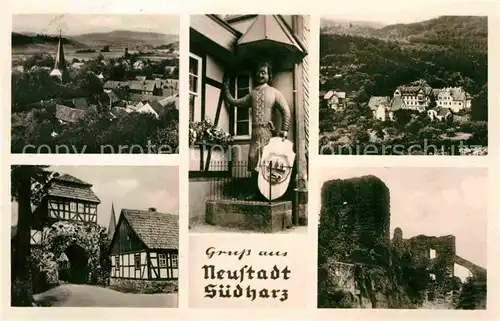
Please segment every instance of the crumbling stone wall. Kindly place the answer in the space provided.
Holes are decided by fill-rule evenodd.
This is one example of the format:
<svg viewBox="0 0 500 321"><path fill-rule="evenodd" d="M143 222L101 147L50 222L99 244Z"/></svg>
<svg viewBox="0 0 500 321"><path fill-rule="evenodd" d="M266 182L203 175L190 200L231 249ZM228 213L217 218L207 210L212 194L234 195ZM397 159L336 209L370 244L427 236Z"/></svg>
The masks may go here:
<svg viewBox="0 0 500 321"><path fill-rule="evenodd" d="M407 239L402 239L402 231L397 233L395 229L393 241L392 242L394 247L402 253L407 250L411 255L411 259L415 267L426 270L429 274L429 278L427 286L427 299L430 301L442 301L451 302L456 294L460 287L459 281L454 275L454 268L456 252L455 240L455 236L449 235L438 237L432 236L420 235ZM431 250L435 250L435 257L431 259Z"/></svg>
<svg viewBox="0 0 500 321"><path fill-rule="evenodd" d="M411 304L392 267L392 253L389 232L390 218L389 191L387 187L379 178L372 176L365 176L346 180L332 180L325 183L322 189L322 204L318 237L318 307L331 308L339 307L362 308L409 308Z"/></svg>
<svg viewBox="0 0 500 321"><path fill-rule="evenodd" d="M389 232L390 222L390 207L389 203L390 197L388 188L380 179L374 176L364 176L357 178L342 180L332 180L324 183L322 190L322 206L320 216L319 238L320 256L327 257L334 257L337 261L346 262L373 263L387 256L387 251L390 240Z"/></svg>

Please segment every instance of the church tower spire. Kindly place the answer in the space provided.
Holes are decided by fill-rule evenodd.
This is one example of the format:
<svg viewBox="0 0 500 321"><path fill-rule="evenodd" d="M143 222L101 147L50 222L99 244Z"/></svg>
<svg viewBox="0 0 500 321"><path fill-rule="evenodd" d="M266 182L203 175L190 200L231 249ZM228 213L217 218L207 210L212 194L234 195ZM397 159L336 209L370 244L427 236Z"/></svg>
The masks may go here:
<svg viewBox="0 0 500 321"><path fill-rule="evenodd" d="M111 239L112 239L113 236L116 228L116 220L114 207L114 203L112 203L111 214L109 223L108 228L108 238Z"/></svg>
<svg viewBox="0 0 500 321"><path fill-rule="evenodd" d="M67 74L66 63L64 53L63 42L62 38L61 29L60 31L58 49L56 56L54 68L49 75L58 77L61 81L62 81L66 80Z"/></svg>

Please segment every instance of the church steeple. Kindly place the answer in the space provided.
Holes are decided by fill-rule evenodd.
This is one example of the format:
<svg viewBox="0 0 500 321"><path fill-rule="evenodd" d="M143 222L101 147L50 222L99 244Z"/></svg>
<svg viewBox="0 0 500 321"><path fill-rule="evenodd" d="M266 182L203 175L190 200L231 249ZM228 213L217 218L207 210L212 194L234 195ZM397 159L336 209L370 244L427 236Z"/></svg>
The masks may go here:
<svg viewBox="0 0 500 321"><path fill-rule="evenodd" d="M61 29L59 38L58 49L56 56L54 68L50 74L51 76L55 76L59 78L59 79L63 81L67 79L67 74L66 63L64 54L63 43L61 32Z"/></svg>
<svg viewBox="0 0 500 321"><path fill-rule="evenodd" d="M114 205L112 202L111 214L108 229L108 238L111 239L112 239L113 236L115 231L116 225L116 221L115 214Z"/></svg>

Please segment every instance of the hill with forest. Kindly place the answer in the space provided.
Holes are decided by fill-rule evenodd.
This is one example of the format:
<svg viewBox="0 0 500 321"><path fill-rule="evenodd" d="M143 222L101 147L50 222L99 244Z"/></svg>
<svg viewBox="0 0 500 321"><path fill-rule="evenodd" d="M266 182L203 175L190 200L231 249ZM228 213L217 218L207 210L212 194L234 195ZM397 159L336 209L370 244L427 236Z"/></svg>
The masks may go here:
<svg viewBox="0 0 500 321"><path fill-rule="evenodd" d="M328 90L334 88L348 92L357 91L360 102L367 102L370 96L392 96L396 87L422 79L434 88L461 86L475 98L487 98L487 19L480 17L442 17L414 24L386 26L381 29L386 34L396 35L400 39L409 39L419 45L408 45L404 42L387 40L379 37L363 37L336 33L323 30L320 36L320 80L320 90ZM450 30L444 30L446 25ZM469 35L475 35L471 40Z"/></svg>
<svg viewBox="0 0 500 321"><path fill-rule="evenodd" d="M117 48L123 48L127 47L133 49L140 47L155 47L163 45L168 45L179 41L177 35L148 32L140 32L120 30L102 33L93 33L71 36L63 36L63 42L65 47L78 49L87 48L101 48L106 45ZM50 35L12 32L11 40L13 49L26 48L38 48L41 50L52 47L56 47L60 38L56 35Z"/></svg>
<svg viewBox="0 0 500 321"><path fill-rule="evenodd" d="M53 35L26 33L22 33L12 32L11 37L11 44L13 48L25 47L48 46L52 46L57 47L59 40L59 36ZM69 47L80 48L86 48L86 45L76 40L67 37L63 37L62 40L64 45Z"/></svg>
<svg viewBox="0 0 500 321"><path fill-rule="evenodd" d="M436 18L424 21L407 24L396 24L384 26L373 24L355 22L329 20L323 19L321 22L321 34L335 34L356 36L374 38L398 42L404 44L424 44L445 47L474 47L480 50L487 50L487 40L488 28L487 17L479 16L443 16Z"/></svg>
<svg viewBox="0 0 500 321"><path fill-rule="evenodd" d="M113 47L126 48L124 47L133 48L143 46L148 46L155 47L172 43L178 41L178 35L149 32L141 32L122 30L117 30L115 31L100 33L94 33L84 34L71 37L75 40L85 44L90 47L98 47L106 45Z"/></svg>

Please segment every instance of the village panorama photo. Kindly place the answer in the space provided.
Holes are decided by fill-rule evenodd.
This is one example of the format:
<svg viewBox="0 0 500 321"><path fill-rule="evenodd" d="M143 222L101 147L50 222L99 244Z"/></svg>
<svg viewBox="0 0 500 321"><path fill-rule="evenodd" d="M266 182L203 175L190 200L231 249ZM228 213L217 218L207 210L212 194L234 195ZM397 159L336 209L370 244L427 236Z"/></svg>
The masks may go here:
<svg viewBox="0 0 500 321"><path fill-rule="evenodd" d="M24 14L12 16L12 36L11 149L13 153L48 154L167 154L178 153L179 65L179 17L165 15L37 14Z"/></svg>
<svg viewBox="0 0 500 321"><path fill-rule="evenodd" d="M321 21L320 39L319 102L319 153L323 155L421 155L480 156L488 154L488 18L484 16L443 16L419 19L417 14L409 16L389 15L368 21L358 21L355 16L322 16Z"/></svg>
<svg viewBox="0 0 500 321"><path fill-rule="evenodd" d="M178 308L179 244L179 228L178 205L179 175L177 167L157 166L74 166L12 165L11 170L12 219L11 228L11 306L58 307L157 307Z"/></svg>
<svg viewBox="0 0 500 321"><path fill-rule="evenodd" d="M286 233L307 232L307 211L309 97L310 85L308 44L310 35L309 16L299 15L191 15L190 20L189 87L189 211L190 233L209 232Z"/></svg>

